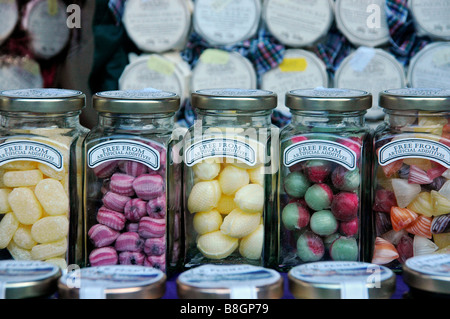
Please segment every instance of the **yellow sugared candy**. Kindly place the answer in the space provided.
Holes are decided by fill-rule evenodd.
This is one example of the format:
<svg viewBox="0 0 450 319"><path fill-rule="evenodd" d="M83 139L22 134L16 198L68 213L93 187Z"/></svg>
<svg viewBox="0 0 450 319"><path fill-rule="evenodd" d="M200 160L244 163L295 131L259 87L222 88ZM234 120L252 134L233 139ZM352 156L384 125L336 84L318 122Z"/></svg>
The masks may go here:
<svg viewBox="0 0 450 319"><path fill-rule="evenodd" d="M48 243L52 242L57 241L67 236L69 227L69 223L67 217L63 216L48 216L50 217L45 217L37 221L31 228L31 233L32 237L36 242L41 243Z"/></svg>
<svg viewBox="0 0 450 319"><path fill-rule="evenodd" d="M12 162L7 163L3 165L2 164L2 169L9 170L32 170L37 168L37 166L36 162L30 161L14 161Z"/></svg>
<svg viewBox="0 0 450 319"><path fill-rule="evenodd" d="M43 175L41 171L37 169L33 170L13 171L4 172L6 173L3 176L3 183L8 187L19 187L34 186L38 183L43 179Z"/></svg>
<svg viewBox="0 0 450 319"><path fill-rule="evenodd" d="M220 228L221 232L224 234L234 238L241 238L246 236L253 232L257 228L260 223L261 214L247 213L239 209L235 209L227 215L226 215Z"/></svg>
<svg viewBox="0 0 450 319"><path fill-rule="evenodd" d="M239 244L239 240L237 238L233 238L224 234L220 231L216 231L199 236L197 243L197 247L199 250L205 257L213 259L222 259L227 257L236 250Z"/></svg>
<svg viewBox="0 0 450 319"><path fill-rule="evenodd" d="M414 165L421 169L425 171L427 171L432 168L432 166L431 161L427 159L415 158L405 158L404 160L403 158L403 163L409 165Z"/></svg>
<svg viewBox="0 0 450 319"><path fill-rule="evenodd" d="M188 210L192 213L207 211L209 211L216 207L221 195L221 190L218 181L214 180L212 181L208 181L200 182L194 185L190 193L188 200Z"/></svg>
<svg viewBox="0 0 450 319"><path fill-rule="evenodd" d="M16 217L21 224L28 225L34 224L42 215L42 208L37 199L33 191L28 188L24 187L20 187L12 190L8 197L9 203Z"/></svg>
<svg viewBox="0 0 450 319"><path fill-rule="evenodd" d="M11 241L7 247L8 251L15 260L32 260L31 252L30 250L19 247L14 241Z"/></svg>
<svg viewBox="0 0 450 319"><path fill-rule="evenodd" d="M13 237L13 240L15 244L21 248L29 250L38 243L33 239L33 238L31 234L31 226L25 225L20 225L18 229L16 231Z"/></svg>
<svg viewBox="0 0 450 319"><path fill-rule="evenodd" d="M227 165L222 171L219 176L219 182L223 193L227 195L232 195L242 187L248 184L250 180L248 172L245 169L237 167L233 165Z"/></svg>
<svg viewBox="0 0 450 319"><path fill-rule="evenodd" d="M215 179L218 175L220 171L221 167L220 163L211 159L207 159L202 162L197 164L193 166L193 171L195 175L198 179L206 181Z"/></svg>
<svg viewBox="0 0 450 319"><path fill-rule="evenodd" d="M264 232L264 227L261 223L253 232L241 239L239 247L239 251L242 256L249 259L259 259L261 256L263 246Z"/></svg>
<svg viewBox="0 0 450 319"><path fill-rule="evenodd" d="M65 170L57 171L49 166L41 163L38 164L38 169L45 175L51 178L61 181L65 176Z"/></svg>
<svg viewBox="0 0 450 319"><path fill-rule="evenodd" d="M0 222L0 249L3 249L7 247L13 237L14 233L15 233L19 226L19 223L13 213L6 213L8 214L4 215Z"/></svg>
<svg viewBox="0 0 450 319"><path fill-rule="evenodd" d="M56 258L51 258L44 261L47 262L56 266L64 270L67 269L67 263L65 259L60 257L54 257Z"/></svg>
<svg viewBox="0 0 450 319"><path fill-rule="evenodd" d="M414 127L414 131L417 132L422 132L429 133L433 134L437 136L441 136L442 134L443 128L448 122L446 118L444 117L436 117L435 114L427 112L419 112L419 114L418 125Z"/></svg>
<svg viewBox="0 0 450 319"><path fill-rule="evenodd" d="M12 189L2 188L0 190L0 214L3 214L11 211L11 208L9 204L8 197Z"/></svg>
<svg viewBox="0 0 450 319"><path fill-rule="evenodd" d="M220 213L216 210L212 210L208 212L200 212L196 213L193 219L193 225L196 232L201 235L211 232L219 230L220 226L222 223L222 217Z"/></svg>
<svg viewBox="0 0 450 319"><path fill-rule="evenodd" d="M434 216L444 215L445 214L449 214L450 212L450 200L443 196L441 194L436 191L432 190L431 193L431 198L434 210Z"/></svg>
<svg viewBox="0 0 450 319"><path fill-rule="evenodd" d="M44 260L56 257L61 255L65 253L67 249L67 240L68 239L64 238L60 240L55 242L54 242L42 244L39 244L35 246L31 249L31 253L32 259L37 260Z"/></svg>
<svg viewBox="0 0 450 319"><path fill-rule="evenodd" d="M217 211L221 214L226 215L228 214L237 207L236 202L235 204L234 198L233 196L223 195L222 195L217 205Z"/></svg>
<svg viewBox="0 0 450 319"><path fill-rule="evenodd" d="M239 208L243 211L249 213L260 213L263 211L264 203L264 188L258 184L250 184L243 187L236 192L234 201Z"/></svg>
<svg viewBox="0 0 450 319"><path fill-rule="evenodd" d="M439 234L433 234L433 240L436 245L441 249L446 247L450 245L450 233L443 233Z"/></svg>
<svg viewBox="0 0 450 319"><path fill-rule="evenodd" d="M69 205L69 200L67 195L62 184L58 181L54 179L49 178L41 181L36 185L35 190L35 194L37 198L41 204L46 213L50 215L60 215L68 213Z"/></svg>
<svg viewBox="0 0 450 319"><path fill-rule="evenodd" d="M415 213L423 215L427 217L430 217L434 215L434 209L432 203L431 194L428 192L423 192L418 195L414 199L407 207L410 210L414 211Z"/></svg>
<svg viewBox="0 0 450 319"><path fill-rule="evenodd" d="M264 186L265 168L264 165L261 165L255 168L251 169L248 170L248 171L250 179L250 182L254 184L259 184L260 186Z"/></svg>

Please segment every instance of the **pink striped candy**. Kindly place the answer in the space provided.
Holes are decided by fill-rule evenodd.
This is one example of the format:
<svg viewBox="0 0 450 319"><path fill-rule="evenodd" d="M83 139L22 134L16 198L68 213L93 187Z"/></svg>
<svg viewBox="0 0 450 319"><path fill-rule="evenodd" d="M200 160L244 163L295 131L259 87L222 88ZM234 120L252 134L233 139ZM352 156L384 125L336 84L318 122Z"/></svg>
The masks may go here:
<svg viewBox="0 0 450 319"><path fill-rule="evenodd" d="M91 265L92 266L96 266L113 265L117 264L118 260L118 256L116 251L114 248L110 247L103 247L101 248L97 248L92 251L89 256L89 261Z"/></svg>

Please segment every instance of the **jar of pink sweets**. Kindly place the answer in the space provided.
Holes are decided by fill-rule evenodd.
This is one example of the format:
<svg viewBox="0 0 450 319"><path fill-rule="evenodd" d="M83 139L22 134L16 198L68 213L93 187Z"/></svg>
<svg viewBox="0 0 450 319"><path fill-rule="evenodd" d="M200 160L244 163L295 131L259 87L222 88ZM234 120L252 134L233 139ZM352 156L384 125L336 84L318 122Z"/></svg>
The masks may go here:
<svg viewBox="0 0 450 319"><path fill-rule="evenodd" d="M278 159L278 130L271 125L271 112L277 105L277 96L273 92L262 90L224 89L204 89L192 94L191 102L196 111L198 118L186 134L183 142L184 166L184 222L185 244L184 267L186 269L205 264L247 264L262 266L270 255L270 228L272 224L273 204L275 189L274 175Z"/></svg>
<svg viewBox="0 0 450 319"><path fill-rule="evenodd" d="M370 206L370 184L368 178L371 135L363 117L372 104L372 98L370 93L358 90L317 88L290 91L286 95L286 105L292 112L292 121L280 132L280 165L278 186L277 231L277 250L273 266L285 272L296 265L323 260L346 261L366 261L366 240L370 238L370 215L366 214Z"/></svg>
<svg viewBox="0 0 450 319"><path fill-rule="evenodd" d="M169 272L177 268L178 256L180 249L180 228L181 168L172 151L173 144L174 116L180 105L180 98L177 94L153 89L99 92L93 96L93 107L98 113L98 123L87 136L83 145L85 161L84 197L86 237L86 266L125 265L143 265Z"/></svg>
<svg viewBox="0 0 450 319"><path fill-rule="evenodd" d="M374 249L372 262L400 270L407 259L414 256L426 255L448 250L450 246L450 103L450 90L439 89L412 88L388 90L380 94L380 106L384 108L386 114L384 123L377 128L374 137L374 155L375 159L373 177L373 212L376 223Z"/></svg>
<svg viewBox="0 0 450 319"><path fill-rule="evenodd" d="M82 92L62 89L26 89L0 92L0 108L1 116L0 141L0 259L33 260L47 261L59 266L64 270L71 264L79 264L82 259L82 233L81 180L82 176L81 153L82 142L88 131L79 124L79 115L85 104L85 96Z"/></svg>

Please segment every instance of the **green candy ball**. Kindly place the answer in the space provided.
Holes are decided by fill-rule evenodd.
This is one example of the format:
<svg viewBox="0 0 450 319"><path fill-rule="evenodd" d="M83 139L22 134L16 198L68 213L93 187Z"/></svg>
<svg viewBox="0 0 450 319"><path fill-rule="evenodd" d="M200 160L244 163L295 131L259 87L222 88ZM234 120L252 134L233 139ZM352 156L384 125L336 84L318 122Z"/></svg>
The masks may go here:
<svg viewBox="0 0 450 319"><path fill-rule="evenodd" d="M303 229L305 227L309 224L310 215L307 209L300 204L296 203L291 203L286 205L283 210L281 216L282 222L286 229L291 230Z"/></svg>
<svg viewBox="0 0 450 319"><path fill-rule="evenodd" d="M325 250L323 242L321 238L315 234L309 231L307 231L298 238L297 243L297 254L300 259L304 262L311 262L320 260L324 256Z"/></svg>
<svg viewBox="0 0 450 319"><path fill-rule="evenodd" d="M308 188L305 194L305 200L308 206L315 211L319 211L330 207L333 197L332 191L328 185L324 184L315 184Z"/></svg>
<svg viewBox="0 0 450 319"><path fill-rule="evenodd" d="M291 173L287 175L284 181L284 188L287 194L292 197L297 198L302 198L305 194L310 185L310 183L306 177L301 173L296 171Z"/></svg>
<svg viewBox="0 0 450 319"><path fill-rule="evenodd" d="M327 236L335 233L338 228L338 223L331 211L328 210L316 211L311 217L310 224L311 230L316 234L322 236Z"/></svg>
<svg viewBox="0 0 450 319"><path fill-rule="evenodd" d="M334 241L330 248L330 254L331 258L335 261L357 261L358 257L358 246L355 238L340 237Z"/></svg>

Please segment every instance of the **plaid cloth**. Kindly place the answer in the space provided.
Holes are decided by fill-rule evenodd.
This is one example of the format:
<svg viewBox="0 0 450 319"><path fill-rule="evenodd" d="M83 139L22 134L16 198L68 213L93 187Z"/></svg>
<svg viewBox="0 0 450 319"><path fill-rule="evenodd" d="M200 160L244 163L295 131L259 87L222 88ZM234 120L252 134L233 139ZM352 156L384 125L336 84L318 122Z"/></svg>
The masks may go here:
<svg viewBox="0 0 450 319"><path fill-rule="evenodd" d="M127 0L109 0L108 5L108 7L112 14L116 22L116 25L119 25L121 22L124 10L124 5L126 1Z"/></svg>

